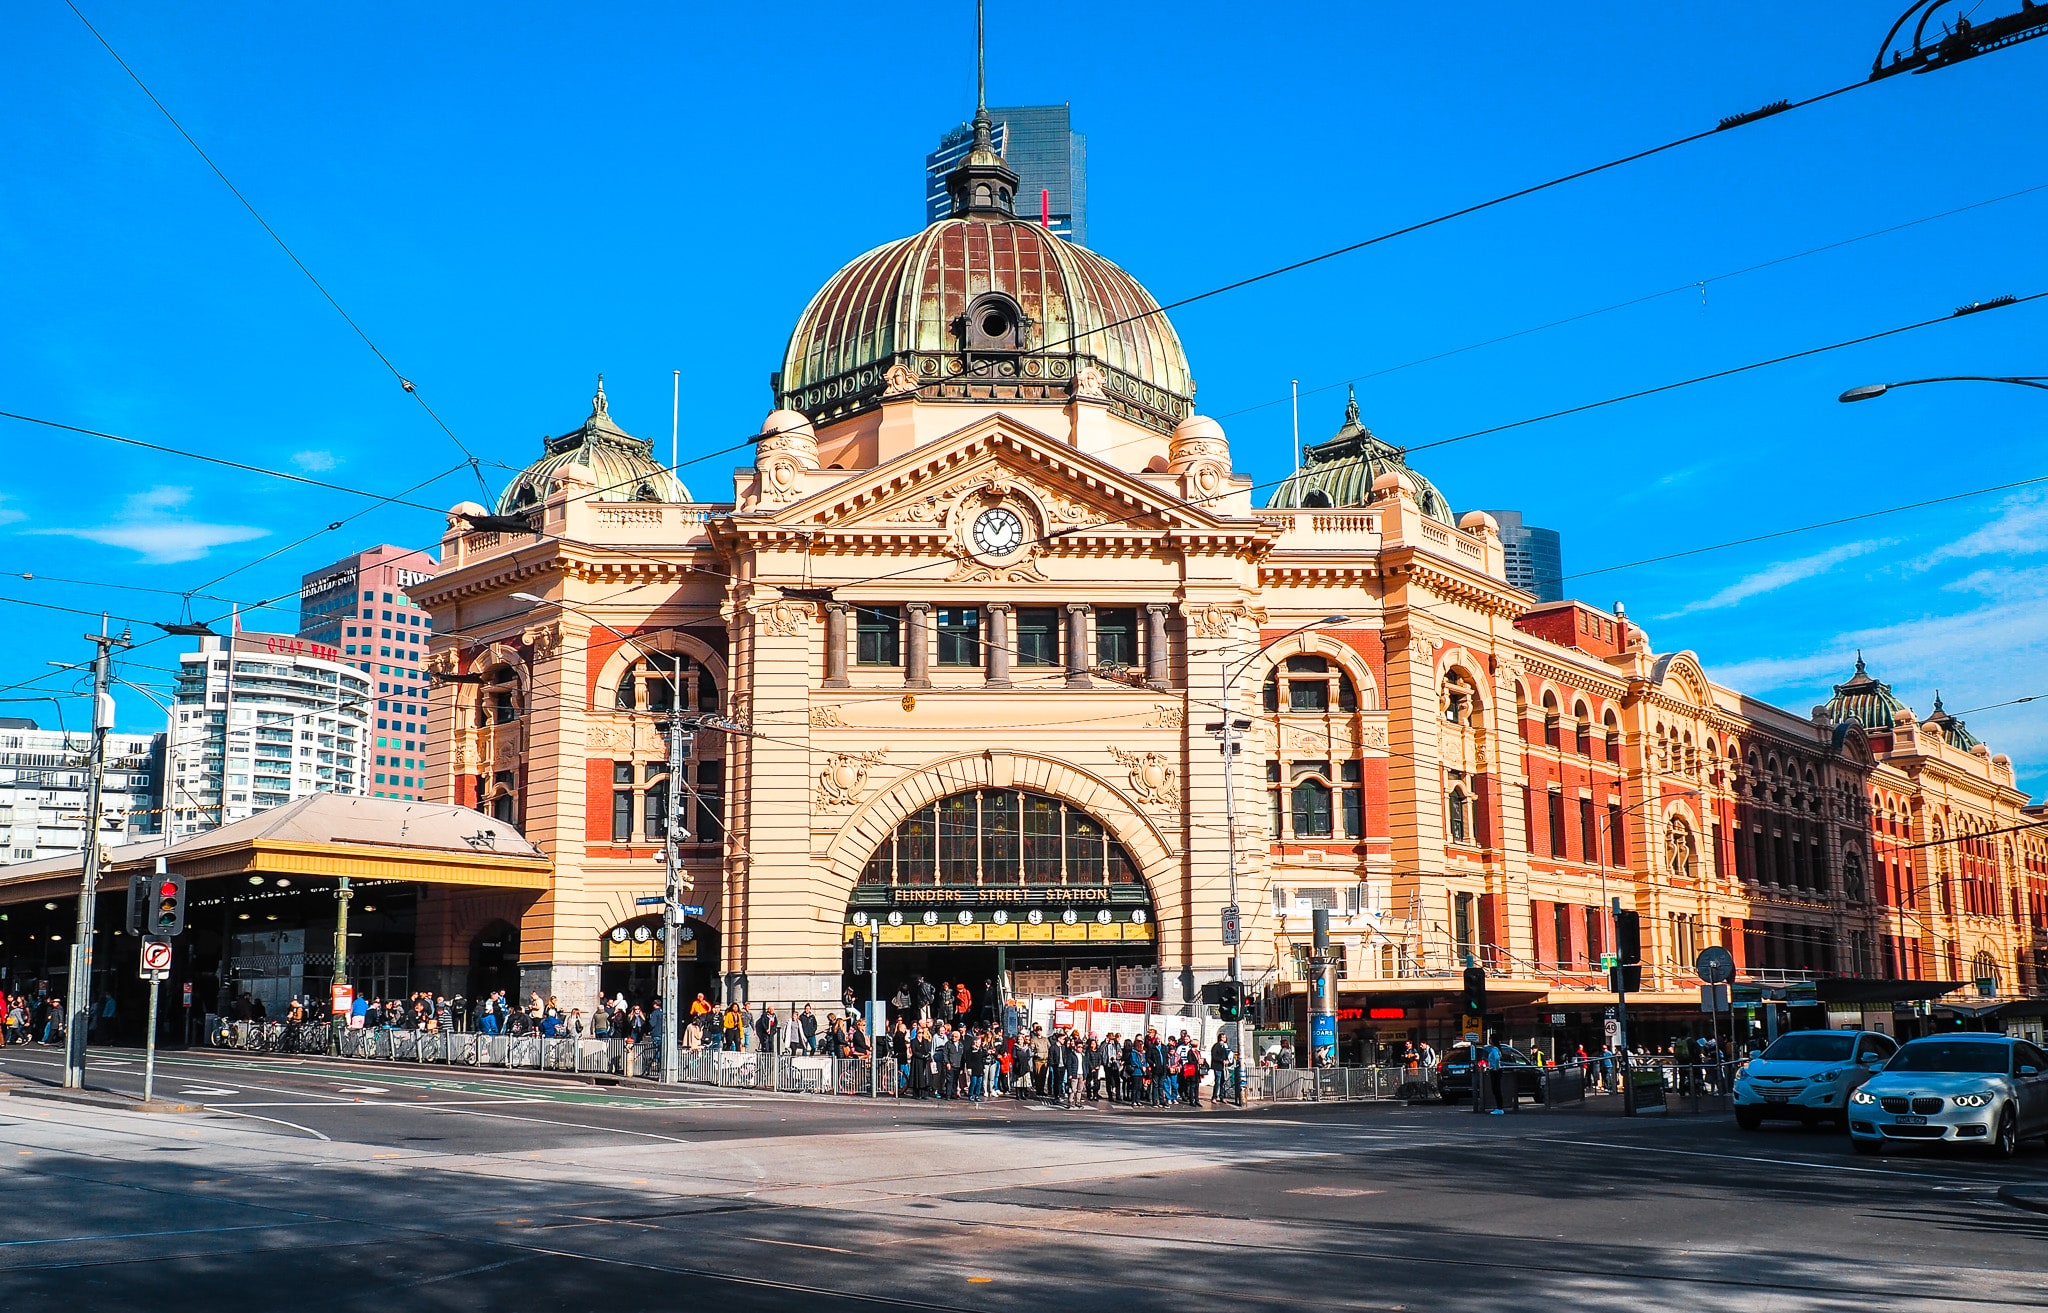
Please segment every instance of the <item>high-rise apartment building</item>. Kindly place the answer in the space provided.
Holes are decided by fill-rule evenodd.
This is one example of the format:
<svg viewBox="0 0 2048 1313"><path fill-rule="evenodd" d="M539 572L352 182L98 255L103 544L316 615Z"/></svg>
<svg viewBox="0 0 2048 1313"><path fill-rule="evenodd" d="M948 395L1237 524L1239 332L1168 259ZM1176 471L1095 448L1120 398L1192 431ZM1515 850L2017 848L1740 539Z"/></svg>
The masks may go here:
<svg viewBox="0 0 2048 1313"><path fill-rule="evenodd" d="M360 671L373 684L372 741L364 791L373 796L412 799L422 798L428 687L420 660L433 625L427 613L411 601L408 589L434 575L438 564L429 552L382 544L344 558L302 578L300 637L339 649L340 659Z"/></svg>
<svg viewBox="0 0 2048 1313"><path fill-rule="evenodd" d="M199 651L182 655L166 749L164 792L172 837L183 838L322 791L358 795L384 772L371 773L371 679L333 647L282 634L241 632L202 639Z"/></svg>
<svg viewBox="0 0 2048 1313"><path fill-rule="evenodd" d="M1512 510L1489 510L1498 523L1505 556L1506 576L1509 583L1536 596L1541 602L1556 602L1564 599L1561 540L1556 530L1525 525L1521 512Z"/></svg>
<svg viewBox="0 0 2048 1313"><path fill-rule="evenodd" d="M1049 215L1050 231L1078 244L1087 244L1086 203L1086 136L1071 130L1070 105L991 108L993 145L1019 177L1015 208L1019 218L1036 221ZM972 147L973 125L964 123L942 135L938 149L927 156L926 223L934 222L953 213L946 180Z"/></svg>
<svg viewBox="0 0 2048 1313"><path fill-rule="evenodd" d="M90 786L91 732L42 729L32 718L0 718L0 866L55 857L84 851ZM131 810L146 798L150 785L151 738L147 735L108 733L102 792L101 841L104 846L123 842L131 827Z"/></svg>

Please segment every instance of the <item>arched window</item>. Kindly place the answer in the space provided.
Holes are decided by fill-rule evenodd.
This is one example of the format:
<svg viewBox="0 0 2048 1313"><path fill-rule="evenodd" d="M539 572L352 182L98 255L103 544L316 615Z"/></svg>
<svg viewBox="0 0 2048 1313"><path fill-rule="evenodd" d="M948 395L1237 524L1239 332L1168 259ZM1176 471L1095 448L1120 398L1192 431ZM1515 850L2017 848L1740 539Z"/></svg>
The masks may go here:
<svg viewBox="0 0 2048 1313"><path fill-rule="evenodd" d="M723 709L719 691L713 672L686 654L658 654L632 662L621 675L614 691L614 706L621 711L666 714L673 708L679 689L683 708L713 714Z"/></svg>
<svg viewBox="0 0 2048 1313"><path fill-rule="evenodd" d="M1470 825L1469 820L1469 800L1462 787L1454 786L1449 793L1447 803L1448 828L1451 842L1461 844L1469 842Z"/></svg>
<svg viewBox="0 0 2048 1313"><path fill-rule="evenodd" d="M489 673L484 686L484 699L488 723L507 724L517 720L521 712L521 703L519 681L516 671L510 665L501 665Z"/></svg>
<svg viewBox="0 0 2048 1313"><path fill-rule="evenodd" d="M1349 673L1340 669L1338 673L1338 709L1342 712L1356 712L1360 706L1357 689Z"/></svg>
<svg viewBox="0 0 2048 1313"><path fill-rule="evenodd" d="M1576 749L1580 756L1592 756L1591 739L1591 715L1585 703L1581 701L1575 704L1573 713L1576 724Z"/></svg>
<svg viewBox="0 0 2048 1313"><path fill-rule="evenodd" d="M1561 748L1561 721L1558 702L1553 694L1546 692L1543 699L1543 707L1545 730L1545 741L1548 747Z"/></svg>
<svg viewBox="0 0 2048 1313"><path fill-rule="evenodd" d="M1321 779L1309 777L1297 780L1291 791L1291 804L1293 831L1296 838L1329 838L1334 830L1331 806L1332 794L1330 786Z"/></svg>
<svg viewBox="0 0 2048 1313"><path fill-rule="evenodd" d="M1125 850L1093 815L1058 799L1024 790L983 788L952 795L907 815L870 858L860 879L863 885L940 885L952 887L1089 886L1142 883L1137 868Z"/></svg>
<svg viewBox="0 0 2048 1313"><path fill-rule="evenodd" d="M1328 711L1330 706L1330 684L1328 663L1324 657L1313 655L1295 655L1287 658L1285 664L1288 675L1288 711L1292 713L1320 713Z"/></svg>
<svg viewBox="0 0 2048 1313"><path fill-rule="evenodd" d="M1690 825L1682 818L1673 816L1668 825L1666 839L1666 862L1668 872L1675 880L1691 880L1695 869L1697 852Z"/></svg>
<svg viewBox="0 0 2048 1313"><path fill-rule="evenodd" d="M1481 706L1475 686L1461 670L1451 670L1445 674L1440 696L1442 718L1447 723L1477 727L1480 723L1479 714Z"/></svg>
<svg viewBox="0 0 2048 1313"><path fill-rule="evenodd" d="M1605 748L1607 760L1611 763L1620 764L1622 757L1622 736L1617 720L1613 712L1609 710L1604 717Z"/></svg>
<svg viewBox="0 0 2048 1313"><path fill-rule="evenodd" d="M1516 718L1518 735L1527 743L1529 737L1528 730L1529 710L1526 689L1518 682L1514 689Z"/></svg>

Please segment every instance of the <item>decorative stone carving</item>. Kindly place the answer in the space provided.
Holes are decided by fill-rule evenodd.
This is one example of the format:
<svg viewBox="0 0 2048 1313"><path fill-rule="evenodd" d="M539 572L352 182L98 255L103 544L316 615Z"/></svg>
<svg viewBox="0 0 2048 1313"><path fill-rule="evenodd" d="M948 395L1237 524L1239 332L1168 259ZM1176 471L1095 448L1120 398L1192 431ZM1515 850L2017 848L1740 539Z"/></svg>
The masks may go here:
<svg viewBox="0 0 2048 1313"><path fill-rule="evenodd" d="M560 651L562 644L562 629L558 622L524 629L522 639L534 662L546 661Z"/></svg>
<svg viewBox="0 0 2048 1313"><path fill-rule="evenodd" d="M1194 415L1176 426L1169 439L1168 470L1182 478L1184 488L1190 497L1210 497L1222 492L1230 473L1230 451L1223 429L1213 419Z"/></svg>
<svg viewBox="0 0 2048 1313"><path fill-rule="evenodd" d="M1670 822L1666 836L1666 862L1668 871L1674 879L1689 881L1693 875L1695 860L1695 849L1689 825L1681 818L1674 817Z"/></svg>
<svg viewBox="0 0 2048 1313"><path fill-rule="evenodd" d="M1263 609L1249 608L1240 603L1205 603L1185 608L1184 613L1190 630L1199 638L1214 639L1229 637L1236 622L1247 619L1260 623L1265 621L1267 614Z"/></svg>
<svg viewBox="0 0 2048 1313"><path fill-rule="evenodd" d="M1073 395L1081 398L1104 399L1107 395L1107 378L1103 371L1092 364L1084 363L1077 372L1073 386Z"/></svg>
<svg viewBox="0 0 2048 1313"><path fill-rule="evenodd" d="M861 791L865 788L871 768L887 755L887 748L865 752L830 755L817 778L816 802L819 807L850 808L859 804Z"/></svg>
<svg viewBox="0 0 2048 1313"><path fill-rule="evenodd" d="M934 495L904 506L881 517L881 522L888 523L934 524L944 519L944 510L938 496Z"/></svg>
<svg viewBox="0 0 2048 1313"><path fill-rule="evenodd" d="M1332 745L1328 737L1311 733L1306 731L1296 730L1286 736L1288 751L1299 753L1327 753Z"/></svg>
<svg viewBox="0 0 2048 1313"><path fill-rule="evenodd" d="M1165 704L1156 704L1146 727L1172 729L1181 729L1185 723L1185 709L1179 705Z"/></svg>
<svg viewBox="0 0 2048 1313"><path fill-rule="evenodd" d="M778 637L794 637L803 633L816 616L813 607L807 603L779 600L760 607L755 614L765 634Z"/></svg>
<svg viewBox="0 0 2048 1313"><path fill-rule="evenodd" d="M800 471L796 461L784 455L777 455L759 462L757 467L761 486L760 501L769 505L783 505L796 501L799 495Z"/></svg>
<svg viewBox="0 0 2048 1313"><path fill-rule="evenodd" d="M433 674L443 675L455 673L456 664L453 654L445 651L430 653L425 662L426 669Z"/></svg>
<svg viewBox="0 0 2048 1313"><path fill-rule="evenodd" d="M1424 658L1433 654L1439 641L1439 635L1433 626L1411 613L1396 620L1383 631L1390 651L1408 650Z"/></svg>
<svg viewBox="0 0 2048 1313"><path fill-rule="evenodd" d="M921 387L917 374L899 361L891 366L885 374L883 394L885 400L916 395Z"/></svg>
<svg viewBox="0 0 2048 1313"><path fill-rule="evenodd" d="M1134 752L1112 745L1109 749L1112 756L1129 770L1128 777L1131 790L1147 805L1165 808L1179 806L1179 790L1176 770L1166 756L1155 752Z"/></svg>
<svg viewBox="0 0 2048 1313"><path fill-rule="evenodd" d="M809 723L812 729L845 728L846 724L837 708L828 706L810 708Z"/></svg>
<svg viewBox="0 0 2048 1313"><path fill-rule="evenodd" d="M1389 742L1387 726L1383 723L1373 722L1365 722L1360 725L1359 743L1362 748L1375 749L1383 751L1388 748Z"/></svg>
<svg viewBox="0 0 2048 1313"><path fill-rule="evenodd" d="M981 560L957 543L947 543L945 550L957 563L947 582L952 583L968 582L1017 583L1051 581L1038 564L1035 552L1014 563L992 564Z"/></svg>

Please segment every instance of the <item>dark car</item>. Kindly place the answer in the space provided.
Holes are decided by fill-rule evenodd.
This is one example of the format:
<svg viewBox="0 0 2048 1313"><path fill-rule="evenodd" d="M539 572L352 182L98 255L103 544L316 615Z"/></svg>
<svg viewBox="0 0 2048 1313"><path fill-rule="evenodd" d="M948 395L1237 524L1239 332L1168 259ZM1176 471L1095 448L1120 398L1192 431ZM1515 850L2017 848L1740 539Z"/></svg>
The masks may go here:
<svg viewBox="0 0 2048 1313"><path fill-rule="evenodd" d="M1524 1051L1500 1044L1502 1104L1527 1096L1539 1102L1543 1102L1542 1069ZM1439 1061L1436 1071L1436 1083L1441 1098L1446 1102L1470 1102L1472 1097L1472 1050L1470 1045L1462 1042L1451 1047Z"/></svg>

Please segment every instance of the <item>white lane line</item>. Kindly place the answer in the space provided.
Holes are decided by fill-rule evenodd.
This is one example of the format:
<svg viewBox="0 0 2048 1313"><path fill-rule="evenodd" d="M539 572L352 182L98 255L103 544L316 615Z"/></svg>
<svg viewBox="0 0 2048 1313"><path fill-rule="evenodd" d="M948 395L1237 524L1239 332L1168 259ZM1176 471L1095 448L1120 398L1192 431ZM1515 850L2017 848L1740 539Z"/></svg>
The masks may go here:
<svg viewBox="0 0 2048 1313"><path fill-rule="evenodd" d="M236 1111L226 1106L204 1105L209 1111L215 1111L224 1115L268 1122L300 1131L320 1141L331 1142L331 1138L316 1130L296 1123L277 1118L267 1117L256 1114Z"/></svg>
<svg viewBox="0 0 2048 1313"><path fill-rule="evenodd" d="M740 1236L739 1239L752 1242L846 1255L851 1255L857 1251L847 1249L753 1236Z"/></svg>
<svg viewBox="0 0 2048 1313"><path fill-rule="evenodd" d="M239 1089L220 1087L196 1087L180 1091L181 1095L188 1096L232 1096L241 1093Z"/></svg>
<svg viewBox="0 0 2048 1313"><path fill-rule="evenodd" d="M1801 1167L1820 1170L1894 1177L1947 1181L1969 1181L1973 1179L1949 1174L1904 1171L1887 1168L1784 1158L1666 1148L1644 1143L1620 1143L1545 1137L1528 1137L1531 1141L1583 1147L1594 1147L1633 1152L1648 1152L1676 1156L1695 1157L1778 1166Z"/></svg>
<svg viewBox="0 0 2048 1313"><path fill-rule="evenodd" d="M338 1093L353 1095L382 1095L390 1092L386 1087L367 1086L337 1086Z"/></svg>
<svg viewBox="0 0 2048 1313"><path fill-rule="evenodd" d="M630 1136L689 1146L698 1145L698 1141L646 1132L560 1121L552 1118L527 1117L481 1111L469 1108L447 1106L442 1109L453 1114L504 1120L527 1122L548 1126L583 1129L600 1133ZM417 1107L436 1107L431 1104L421 1104Z"/></svg>

